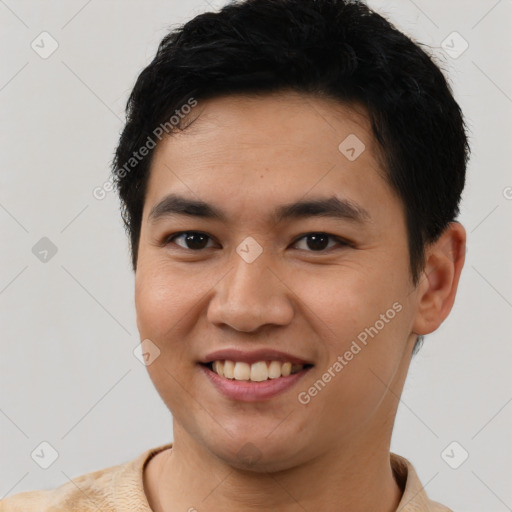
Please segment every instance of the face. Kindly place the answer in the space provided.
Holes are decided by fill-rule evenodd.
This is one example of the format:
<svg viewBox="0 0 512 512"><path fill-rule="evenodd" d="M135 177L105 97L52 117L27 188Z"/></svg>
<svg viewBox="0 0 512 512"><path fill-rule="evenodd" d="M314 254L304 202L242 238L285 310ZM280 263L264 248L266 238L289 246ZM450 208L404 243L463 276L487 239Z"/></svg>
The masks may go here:
<svg viewBox="0 0 512 512"><path fill-rule="evenodd" d="M410 274L404 207L386 181L366 114L363 109L292 92L259 97L231 96L200 102L191 115L197 118L189 128L162 141L155 151L144 206L136 274L136 312L141 339L161 352L147 367L151 378L175 421L175 445L178 431L198 448L233 466L248 465L263 470L291 467L340 450L382 442L390 432L415 337L411 334L416 305ZM256 383L216 375L207 364L215 361L233 361L239 379L249 369ZM286 376L268 378L259 361ZM292 375L287 375L287 362L294 363Z"/></svg>

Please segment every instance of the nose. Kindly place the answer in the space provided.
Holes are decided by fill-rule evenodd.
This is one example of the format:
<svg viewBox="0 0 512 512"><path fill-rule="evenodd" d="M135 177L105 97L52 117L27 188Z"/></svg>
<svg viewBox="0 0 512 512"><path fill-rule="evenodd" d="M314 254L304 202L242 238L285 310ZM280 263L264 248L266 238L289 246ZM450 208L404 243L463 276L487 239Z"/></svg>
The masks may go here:
<svg viewBox="0 0 512 512"><path fill-rule="evenodd" d="M281 326L289 324L293 318L294 310L292 301L293 293L283 280L278 271L269 265L269 259L262 255L250 264L244 260L235 252L230 269L225 276L215 287L215 292L209 304L207 317L210 322L218 326L227 325L237 331L252 332L259 330L262 326L271 324Z"/></svg>

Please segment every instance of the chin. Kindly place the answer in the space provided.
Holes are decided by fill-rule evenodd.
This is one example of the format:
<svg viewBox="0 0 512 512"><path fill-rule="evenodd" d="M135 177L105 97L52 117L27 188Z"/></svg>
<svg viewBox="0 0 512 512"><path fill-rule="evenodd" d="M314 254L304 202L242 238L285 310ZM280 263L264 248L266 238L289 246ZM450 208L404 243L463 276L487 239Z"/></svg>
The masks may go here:
<svg viewBox="0 0 512 512"><path fill-rule="evenodd" d="M266 435L254 436L252 439L245 435L239 439L235 437L226 439L223 447L221 443L209 440L209 448L214 455L220 459L223 463L239 470L260 473L276 472L288 469L295 466L300 463L299 456L302 458L305 453L299 449L295 436L287 436L283 439L276 436L272 441Z"/></svg>

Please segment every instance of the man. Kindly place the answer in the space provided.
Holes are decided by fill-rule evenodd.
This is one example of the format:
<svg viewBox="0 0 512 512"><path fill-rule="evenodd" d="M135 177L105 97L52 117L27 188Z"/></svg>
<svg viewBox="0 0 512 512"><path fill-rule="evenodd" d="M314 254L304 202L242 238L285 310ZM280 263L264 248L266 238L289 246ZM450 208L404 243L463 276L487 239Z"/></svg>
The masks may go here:
<svg viewBox="0 0 512 512"><path fill-rule="evenodd" d="M469 151L461 112L442 73L421 48L362 3L339 0L249 0L198 16L163 39L154 60L140 75L128 101L128 118L114 158L114 175L131 244L137 319L149 375L173 417L174 441L141 454L136 460L79 477L57 489L17 494L1 503L2 512L19 510L190 511L310 510L371 512L450 510L428 498L411 463L389 451L394 419L411 358L423 336L436 330L452 309L465 254L465 229L456 221Z"/></svg>

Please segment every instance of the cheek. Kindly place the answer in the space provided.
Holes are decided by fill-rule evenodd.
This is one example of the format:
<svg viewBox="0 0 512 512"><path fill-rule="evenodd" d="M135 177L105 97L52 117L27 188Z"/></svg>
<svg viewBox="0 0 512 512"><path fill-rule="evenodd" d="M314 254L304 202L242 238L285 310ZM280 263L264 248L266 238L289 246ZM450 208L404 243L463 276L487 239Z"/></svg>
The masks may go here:
<svg viewBox="0 0 512 512"><path fill-rule="evenodd" d="M396 312L393 308L393 304L402 295L399 291L400 284L397 278L389 279L389 275L380 275L368 265L359 264L334 268L330 267L320 268L308 275L304 273L300 275L300 283L295 284L293 289L298 290L299 302L306 305L305 312L323 333L322 337L332 349L343 349L347 341L354 339L365 328L374 325L377 320L391 308L387 316L393 318Z"/></svg>
<svg viewBox="0 0 512 512"><path fill-rule="evenodd" d="M193 305L195 297L191 292L193 285L189 274L187 278L157 262L150 264L141 261L137 270L135 284L135 303L138 327L141 337L155 338L155 342L162 342L172 335L173 329L178 327L179 319L186 319L187 315Z"/></svg>
<svg viewBox="0 0 512 512"><path fill-rule="evenodd" d="M166 265L155 263L148 264L144 261L140 261L137 270L135 284L135 303L138 328L141 340L150 339L160 350L159 356L146 368L154 385L167 407L175 412L187 408L186 394L182 389L187 389L191 370L189 348L186 337L187 322L190 322L191 310L197 299L190 291L190 280L181 278L176 272L170 272Z"/></svg>
<svg viewBox="0 0 512 512"><path fill-rule="evenodd" d="M135 285L135 304L138 328L141 340L148 339L155 343L160 351L159 357L147 369L157 388L167 387L173 390L176 384L170 376L169 372L181 382L186 382L196 367L192 362L197 354L197 341L200 337L202 326L202 310L209 291L215 282L214 278L191 269L154 258L141 260L137 270Z"/></svg>
<svg viewBox="0 0 512 512"><path fill-rule="evenodd" d="M346 271L342 269L338 272L331 269L323 278L317 274L303 281L302 298L309 307L305 309L315 314L308 314L324 344L325 355L318 371L300 390L308 392L308 387L316 397L323 394L323 398L312 398L312 408L318 407L319 414L324 406L321 402L330 402L332 409L332 421L353 424L354 428L375 411L383 398L402 360L410 328L410 312L404 299L406 275L392 272L380 273L365 266L366 272ZM350 419L346 417L345 411L352 411Z"/></svg>

